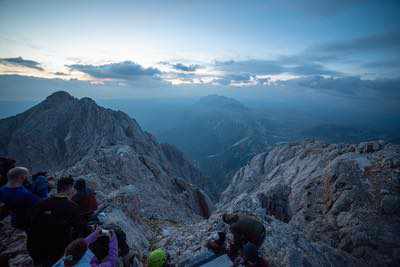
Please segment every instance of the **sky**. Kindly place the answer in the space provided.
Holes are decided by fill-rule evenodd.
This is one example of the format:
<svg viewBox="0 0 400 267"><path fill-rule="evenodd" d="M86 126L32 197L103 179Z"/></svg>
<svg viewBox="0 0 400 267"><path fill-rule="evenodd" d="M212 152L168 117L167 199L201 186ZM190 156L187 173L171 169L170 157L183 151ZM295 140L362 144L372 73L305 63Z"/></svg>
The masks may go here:
<svg viewBox="0 0 400 267"><path fill-rule="evenodd" d="M304 87L320 89L319 85L346 95L350 91L373 91L367 97L375 96L382 97L399 98L400 42L400 1L337 0L333 1L307 0L285 0L175 1L114 1L56 0L48 1L0 0L0 97L4 99L36 98L47 92L31 88L28 95L19 95L25 91L15 91L15 84L26 78L23 84L28 87L32 77L50 82L48 86L57 82L69 87L68 82L75 87L77 81L87 85L85 89L89 95L106 97L165 96L173 91L188 96L194 92L211 92L221 90L267 90L270 86L287 85L288 81L295 80Z"/></svg>

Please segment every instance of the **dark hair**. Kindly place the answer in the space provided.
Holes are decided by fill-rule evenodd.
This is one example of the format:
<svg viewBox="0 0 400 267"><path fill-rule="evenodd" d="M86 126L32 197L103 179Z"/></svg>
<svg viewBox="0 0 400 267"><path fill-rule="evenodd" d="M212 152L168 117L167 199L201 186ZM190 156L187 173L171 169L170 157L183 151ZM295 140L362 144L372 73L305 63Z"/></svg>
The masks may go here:
<svg viewBox="0 0 400 267"><path fill-rule="evenodd" d="M109 252L109 243L110 239L108 235L100 235L96 240L96 241L91 244L90 245L90 249L99 261L101 261L107 257Z"/></svg>
<svg viewBox="0 0 400 267"><path fill-rule="evenodd" d="M87 249L87 245L83 238L81 238L73 241L67 246L65 250L64 263L65 266L73 266L77 263L78 263L85 253Z"/></svg>
<svg viewBox="0 0 400 267"><path fill-rule="evenodd" d="M83 179L77 179L79 180L75 181L74 188L79 192L85 192L86 190L86 181Z"/></svg>
<svg viewBox="0 0 400 267"><path fill-rule="evenodd" d="M74 185L74 179L70 176L66 176L68 177L61 177L57 182L57 191L58 193L66 191L68 189Z"/></svg>

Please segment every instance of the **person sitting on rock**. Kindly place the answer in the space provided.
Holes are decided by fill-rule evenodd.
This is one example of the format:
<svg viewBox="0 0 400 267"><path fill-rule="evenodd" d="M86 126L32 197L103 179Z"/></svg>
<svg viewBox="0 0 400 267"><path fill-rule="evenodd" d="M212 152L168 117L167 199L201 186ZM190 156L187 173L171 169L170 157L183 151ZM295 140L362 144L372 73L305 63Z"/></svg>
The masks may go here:
<svg viewBox="0 0 400 267"><path fill-rule="evenodd" d="M254 216L235 213L237 214L223 214L222 218L224 222L230 226L229 229L233 236L233 241L230 245L228 249L228 255L233 261L240 253L244 245L248 242L253 243L257 248L261 246L265 239L266 231L264 225Z"/></svg>
<svg viewBox="0 0 400 267"><path fill-rule="evenodd" d="M72 199L79 207L81 217L85 219L87 221L89 221L94 214L98 207L96 196L94 191L87 187L86 182L84 179L79 179L75 182L74 186L76 193L72 198Z"/></svg>
<svg viewBox="0 0 400 267"><path fill-rule="evenodd" d="M28 169L21 167L16 167L9 170L7 175L8 179L7 184L0 188L0 201L4 203L4 207L11 213L11 222L13 227L24 230L28 230L30 219L30 212L33 206L41 200L36 196L27 190L23 185L25 181L28 177L29 173Z"/></svg>
<svg viewBox="0 0 400 267"><path fill-rule="evenodd" d="M118 260L118 242L115 233L112 231L107 231L103 230L98 226L95 231L85 238L80 238L73 241L66 247L64 255L53 267L92 267L96 266L107 267L112 267L117 266Z"/></svg>
<svg viewBox="0 0 400 267"><path fill-rule="evenodd" d="M50 266L58 260L63 254L65 249L70 242L78 237L82 237L87 227L84 222L80 217L78 205L70 200L74 192L73 185L74 181L72 177L61 177L57 183L57 194L39 203L33 208L31 222L31 228L28 232L27 248L35 263L44 266Z"/></svg>

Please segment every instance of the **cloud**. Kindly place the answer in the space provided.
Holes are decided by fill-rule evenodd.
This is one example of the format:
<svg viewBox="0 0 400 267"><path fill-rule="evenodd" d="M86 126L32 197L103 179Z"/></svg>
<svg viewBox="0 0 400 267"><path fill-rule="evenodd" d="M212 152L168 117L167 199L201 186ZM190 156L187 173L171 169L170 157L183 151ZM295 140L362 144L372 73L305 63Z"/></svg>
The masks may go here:
<svg viewBox="0 0 400 267"><path fill-rule="evenodd" d="M36 61L24 59L21 57L16 57L14 58L0 58L0 64L9 65L11 65L23 67L34 69L41 71L44 71L44 69L42 68L40 63Z"/></svg>
<svg viewBox="0 0 400 267"><path fill-rule="evenodd" d="M332 93L337 95L341 95L362 98L382 98L400 101L400 78L367 80L364 80L359 77L355 77L353 76L336 78L317 76L314 77L302 78L289 82L294 82L304 87L311 88L318 91Z"/></svg>
<svg viewBox="0 0 400 267"><path fill-rule="evenodd" d="M339 76L343 74L340 72L328 69L324 66L320 64L316 63L303 63L303 64L296 66L287 68L286 72L291 74L298 75L306 75L304 76L311 75L320 75Z"/></svg>
<svg viewBox="0 0 400 267"><path fill-rule="evenodd" d="M287 62L312 62L325 63L332 62L351 63L353 64L372 57L373 56L380 58L380 60L386 60L391 58L395 55L397 55L400 50L400 32L388 32L384 33L374 34L348 40L329 42L328 43L311 46L304 50L304 51L294 55L286 56L282 56L281 59Z"/></svg>
<svg viewBox="0 0 400 267"><path fill-rule="evenodd" d="M151 68L153 67L145 68L138 64L131 61L125 61L123 62L115 63L100 65L88 65L80 64L66 65L69 69L85 73L89 75L94 78L105 79L121 79L130 80L136 77L144 76L148 76L152 77L157 75L161 73L157 68Z"/></svg>
<svg viewBox="0 0 400 267"><path fill-rule="evenodd" d="M294 75L333 75L338 76L342 73L332 70L328 69L324 66L320 64L316 63L310 63L300 62L288 64L287 60L266 60L250 59L252 60L236 61L216 62L216 68L227 73L230 75L234 74L237 75L241 75L246 74L251 76L260 75L277 75L287 73Z"/></svg>
<svg viewBox="0 0 400 267"><path fill-rule="evenodd" d="M68 73L60 72L55 72L52 74L59 76L68 76L69 74Z"/></svg>
<svg viewBox="0 0 400 267"><path fill-rule="evenodd" d="M172 64L172 66L174 69L186 72L193 72L197 70L197 69L201 67L200 65L196 64L187 65L180 63L176 63L178 64Z"/></svg>
<svg viewBox="0 0 400 267"><path fill-rule="evenodd" d="M355 38L347 41L335 42L330 43L314 47L314 52L335 53L367 52L375 50L386 51L390 50L394 50L399 51L400 47L400 32L387 32L385 33L375 34L358 38Z"/></svg>
<svg viewBox="0 0 400 267"><path fill-rule="evenodd" d="M372 61L362 64L363 67L371 69L384 69L388 68L393 69L400 69L400 59L385 59L387 60L382 60Z"/></svg>

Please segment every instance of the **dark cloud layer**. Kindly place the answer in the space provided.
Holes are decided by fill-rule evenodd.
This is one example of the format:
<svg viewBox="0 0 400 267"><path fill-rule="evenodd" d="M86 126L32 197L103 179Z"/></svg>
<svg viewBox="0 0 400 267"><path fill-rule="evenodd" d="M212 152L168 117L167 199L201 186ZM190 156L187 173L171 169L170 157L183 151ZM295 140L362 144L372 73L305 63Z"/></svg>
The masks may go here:
<svg viewBox="0 0 400 267"><path fill-rule="evenodd" d="M15 58L0 58L0 64L4 64L9 65L20 66L24 67L38 70L43 71L44 69L42 68L40 63L36 61L24 59L21 57L17 57Z"/></svg>
<svg viewBox="0 0 400 267"><path fill-rule="evenodd" d="M298 62L298 64L289 64L284 60L263 60L251 59L253 60L236 61L216 62L215 64L217 68L230 74L231 75L238 75L249 74L253 76L258 75L275 75L284 73L288 73L294 75L304 76L313 75L330 75L339 76L342 74L333 70L328 69L321 64L315 63Z"/></svg>
<svg viewBox="0 0 400 267"><path fill-rule="evenodd" d="M161 73L158 69L149 67L150 68L145 68L138 64L131 61L123 61L125 62L114 63L95 66L96 65L86 65L80 64L68 65L67 67L73 70L82 72L87 74L95 78L108 79L124 79L128 80L133 79L140 76L154 76Z"/></svg>
<svg viewBox="0 0 400 267"><path fill-rule="evenodd" d="M338 41L312 46L301 53L294 55L281 57L288 62L309 61L324 63L331 62L348 62L360 60L360 56L365 61L370 59L372 55L379 57L381 61L390 59L397 55L400 50L400 32L388 32L384 33L374 34L367 36L365 36L348 40Z"/></svg>
<svg viewBox="0 0 400 267"><path fill-rule="evenodd" d="M359 77L353 77L329 78L318 76L313 77L298 79L288 82L289 84L294 82L304 87L311 88L321 92L328 92L341 95L362 98L382 98L400 101L400 78L386 79L364 80Z"/></svg>
<svg viewBox="0 0 400 267"><path fill-rule="evenodd" d="M375 34L371 35L340 42L334 42L313 47L308 50L308 53L312 55L314 53L318 55L325 54L333 54L340 55L352 53L362 53L374 51L383 52L396 52L400 51L400 32L385 32L387 33Z"/></svg>
<svg viewBox="0 0 400 267"><path fill-rule="evenodd" d="M172 67L177 70L188 72L193 72L197 70L197 69L201 67L202 66L195 64L187 65L180 63L176 63L178 64L173 64Z"/></svg>

